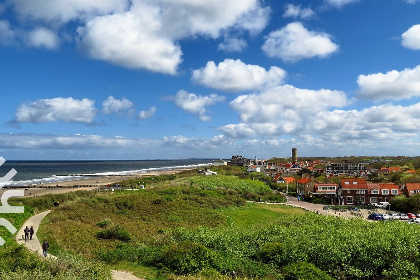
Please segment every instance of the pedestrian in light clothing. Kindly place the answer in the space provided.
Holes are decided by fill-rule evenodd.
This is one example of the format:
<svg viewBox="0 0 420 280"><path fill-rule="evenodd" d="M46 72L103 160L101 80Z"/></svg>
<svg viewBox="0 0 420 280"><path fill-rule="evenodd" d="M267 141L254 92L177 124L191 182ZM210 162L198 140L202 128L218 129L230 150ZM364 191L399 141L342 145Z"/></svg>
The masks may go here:
<svg viewBox="0 0 420 280"><path fill-rule="evenodd" d="M49 244L45 239L42 245L43 253L44 257L47 257L47 253L49 248Z"/></svg>
<svg viewBox="0 0 420 280"><path fill-rule="evenodd" d="M30 238L30 240L32 240L34 232L34 229L32 225L29 230Z"/></svg>
<svg viewBox="0 0 420 280"><path fill-rule="evenodd" d="M26 242L29 238L29 233L30 231L27 225L26 228L24 230L24 238Z"/></svg>

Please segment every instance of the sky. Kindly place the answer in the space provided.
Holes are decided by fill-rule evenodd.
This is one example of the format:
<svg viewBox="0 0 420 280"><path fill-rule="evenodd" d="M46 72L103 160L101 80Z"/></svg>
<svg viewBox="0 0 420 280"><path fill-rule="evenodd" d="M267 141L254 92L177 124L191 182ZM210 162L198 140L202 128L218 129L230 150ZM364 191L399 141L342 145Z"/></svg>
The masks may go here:
<svg viewBox="0 0 420 280"><path fill-rule="evenodd" d="M0 0L0 155L9 160L144 159L229 158L234 154L252 158L291 157L291 148L297 148L300 157L377 156L420 156L420 0L317 0L311 1L239 0Z"/></svg>

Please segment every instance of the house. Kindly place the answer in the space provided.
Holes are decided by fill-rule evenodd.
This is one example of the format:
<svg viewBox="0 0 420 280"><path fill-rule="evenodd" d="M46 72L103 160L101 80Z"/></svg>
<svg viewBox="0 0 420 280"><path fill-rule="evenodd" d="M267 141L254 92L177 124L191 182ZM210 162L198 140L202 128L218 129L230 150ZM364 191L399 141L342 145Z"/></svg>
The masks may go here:
<svg viewBox="0 0 420 280"><path fill-rule="evenodd" d="M313 195L317 196L315 197L327 198L331 200L331 204L334 204L334 201L336 201L337 195L337 184L332 183L328 184L324 183L318 183L314 185L314 190Z"/></svg>
<svg viewBox="0 0 420 280"><path fill-rule="evenodd" d="M363 163L350 163L347 162L343 163L331 163L327 165L325 170L327 174L331 174L338 175L342 174L357 175L363 174L367 173L367 164Z"/></svg>
<svg viewBox="0 0 420 280"><path fill-rule="evenodd" d="M409 197L416 194L420 193L420 183L405 183L402 188L402 193L408 197Z"/></svg>
<svg viewBox="0 0 420 280"><path fill-rule="evenodd" d="M390 202L393 197L401 194L400 190L398 185L394 183L368 183L368 194L366 202L379 204L381 202Z"/></svg>
<svg viewBox="0 0 420 280"><path fill-rule="evenodd" d="M277 174L274 179L274 182L279 183L285 183L290 184L295 182L295 179L292 177L282 177L281 174Z"/></svg>
<svg viewBox="0 0 420 280"><path fill-rule="evenodd" d="M226 166L228 164L227 161L220 159L215 161L211 164L214 166Z"/></svg>
<svg viewBox="0 0 420 280"><path fill-rule="evenodd" d="M337 192L339 203L341 205L355 205L362 204L366 203L366 196L368 192L368 186L366 180L363 178L340 178L339 188Z"/></svg>
<svg viewBox="0 0 420 280"><path fill-rule="evenodd" d="M315 182L312 178L304 177L296 181L296 186L297 194L305 196L306 195L312 195L313 191L314 193L314 188Z"/></svg>

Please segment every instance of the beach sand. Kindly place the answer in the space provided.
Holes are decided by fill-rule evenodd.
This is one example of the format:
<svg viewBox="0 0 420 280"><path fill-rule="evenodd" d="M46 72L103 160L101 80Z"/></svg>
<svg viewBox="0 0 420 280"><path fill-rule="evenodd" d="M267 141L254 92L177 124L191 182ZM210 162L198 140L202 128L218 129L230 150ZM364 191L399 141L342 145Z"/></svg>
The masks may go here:
<svg viewBox="0 0 420 280"><path fill-rule="evenodd" d="M163 175L169 175L178 173L183 171L187 169L170 169L172 170L159 171L155 171L151 172L132 175L104 176L98 176L87 179L70 181L49 183L23 187L13 188L20 190L24 189L24 197L34 197L43 195L48 194L56 194L65 193L73 191L84 190L94 190L108 185L117 183L125 180L134 179L138 179L140 184L142 183L141 179L147 177ZM0 196L6 191L11 189L0 189Z"/></svg>

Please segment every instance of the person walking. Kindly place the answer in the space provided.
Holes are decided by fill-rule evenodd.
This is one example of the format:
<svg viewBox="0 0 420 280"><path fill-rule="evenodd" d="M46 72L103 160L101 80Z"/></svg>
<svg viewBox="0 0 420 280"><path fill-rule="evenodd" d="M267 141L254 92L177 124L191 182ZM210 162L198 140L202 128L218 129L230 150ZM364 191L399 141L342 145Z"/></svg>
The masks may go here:
<svg viewBox="0 0 420 280"><path fill-rule="evenodd" d="M47 253L49 248L49 243L45 240L44 240L42 245L43 253L44 257L47 257Z"/></svg>
<svg viewBox="0 0 420 280"><path fill-rule="evenodd" d="M29 237L29 233L30 231L27 225L26 228L24 230L24 237L25 241L28 241Z"/></svg>
<svg viewBox="0 0 420 280"><path fill-rule="evenodd" d="M29 230L30 238L31 241L33 239L34 229L32 225Z"/></svg>

